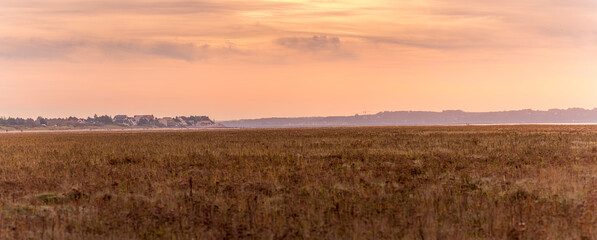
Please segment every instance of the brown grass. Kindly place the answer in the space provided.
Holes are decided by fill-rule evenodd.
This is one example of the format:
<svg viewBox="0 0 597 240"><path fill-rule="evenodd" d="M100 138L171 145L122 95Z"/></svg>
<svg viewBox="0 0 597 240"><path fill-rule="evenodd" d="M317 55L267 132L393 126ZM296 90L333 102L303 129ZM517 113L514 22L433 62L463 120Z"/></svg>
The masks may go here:
<svg viewBox="0 0 597 240"><path fill-rule="evenodd" d="M468 126L464 127L395 127L266 130L237 130L178 132L92 133L46 133L0 134L0 239L218 239L229 238L292 239L298 238L317 239L593 239L597 237L597 126Z"/></svg>

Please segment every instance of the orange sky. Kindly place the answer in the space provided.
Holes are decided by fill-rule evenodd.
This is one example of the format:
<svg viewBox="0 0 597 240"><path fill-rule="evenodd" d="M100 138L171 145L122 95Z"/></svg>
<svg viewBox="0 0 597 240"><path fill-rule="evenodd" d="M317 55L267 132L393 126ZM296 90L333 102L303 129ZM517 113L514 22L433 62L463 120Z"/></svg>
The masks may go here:
<svg viewBox="0 0 597 240"><path fill-rule="evenodd" d="M428 110L461 109L467 111L483 111L580 107L597 108L597 0L530 0L526 1L454 0L396 1L375 0L359 1L327 0L231 1L226 0L168 1L115 0L93 1L57 0L2 0L0 4L0 116L36 117L89 116L95 113L102 114L208 115L217 120L280 116L309 116L342 115L390 110Z"/></svg>

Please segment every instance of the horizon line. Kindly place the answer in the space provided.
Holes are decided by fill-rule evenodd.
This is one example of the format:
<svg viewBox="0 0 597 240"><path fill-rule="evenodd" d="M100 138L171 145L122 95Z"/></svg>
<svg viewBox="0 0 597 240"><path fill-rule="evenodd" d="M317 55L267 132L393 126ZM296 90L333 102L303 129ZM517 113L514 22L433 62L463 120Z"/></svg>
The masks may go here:
<svg viewBox="0 0 597 240"><path fill-rule="evenodd" d="M507 112L526 111L547 112L555 110L579 110L592 111L597 110L597 107L592 108L572 107L567 108L550 108L545 110L528 108L521 109L485 111L469 111L458 109L446 109L438 111L430 110L391 110L379 111L375 113L357 113L353 115L345 114L347 115L331 115L323 116L319 115L303 116L272 116L252 118L229 119L218 121L221 122L248 120L271 119L281 119L304 118L314 118L337 117L364 116L374 115L387 112L424 112L437 113L450 112L475 113L486 113ZM134 114L130 115L126 114L93 114L99 116L108 116L112 118L119 115L133 116L144 115L151 115L157 118L175 117L198 116L206 116L213 120L211 116L206 114L200 115L184 115L157 116L153 114ZM3 119L15 118L30 119L36 119L40 117L48 119L67 119L73 117L79 119L85 119L93 117L91 116L81 117L75 116L45 117L40 115L36 117L5 116L0 116Z"/></svg>

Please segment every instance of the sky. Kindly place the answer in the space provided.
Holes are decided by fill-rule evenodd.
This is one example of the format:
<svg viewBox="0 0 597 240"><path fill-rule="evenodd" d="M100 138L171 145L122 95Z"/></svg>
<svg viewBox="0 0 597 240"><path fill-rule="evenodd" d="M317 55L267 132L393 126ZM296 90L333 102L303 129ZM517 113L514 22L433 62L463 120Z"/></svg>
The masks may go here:
<svg viewBox="0 0 597 240"><path fill-rule="evenodd" d="M95 114L153 114L157 116L207 115L217 120L274 117L349 115L400 110L438 111L452 109L471 111L491 111L580 107L591 109L597 106L597 0L421 0L269 0L238 1L218 0L157 1L153 0L0 0L0 116L38 117L91 116Z"/></svg>

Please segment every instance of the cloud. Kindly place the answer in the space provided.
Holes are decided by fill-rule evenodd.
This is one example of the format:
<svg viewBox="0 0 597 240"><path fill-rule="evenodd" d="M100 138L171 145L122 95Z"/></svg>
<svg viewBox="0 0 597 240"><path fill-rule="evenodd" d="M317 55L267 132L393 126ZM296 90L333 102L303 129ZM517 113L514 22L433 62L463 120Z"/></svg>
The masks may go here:
<svg viewBox="0 0 597 240"><path fill-rule="evenodd" d="M363 27L350 29L351 34L334 34L345 39L357 39L376 44L385 44L411 48L430 49L441 51L464 50L496 50L500 51L508 49L514 50L535 49L578 48L589 44L593 45L594 34L597 30L597 2L590 0L540 0L520 1L510 0L502 1L498 4L490 0L469 1L465 0L433 0L428 4L407 9L403 11L391 10L395 16L385 19L390 21L377 22L375 28L367 29ZM420 19L415 22L409 19Z"/></svg>
<svg viewBox="0 0 597 240"><path fill-rule="evenodd" d="M22 1L6 1L0 2L0 7L7 8L18 9L36 13L70 15L77 14L102 14L119 13L147 15L178 15L182 14L229 13L236 13L240 11L281 10L303 5L298 3L261 1L251 2L217 1L202 0L188 1L144 1L134 0L126 1L114 0L100 1L96 0L88 1L78 1L64 0L52 1L24 0Z"/></svg>
<svg viewBox="0 0 597 240"><path fill-rule="evenodd" d="M207 58L210 56L210 45L207 44L199 45L192 43L179 43L162 41L156 42L145 42L132 40L130 41L110 41L93 43L92 46L106 53L110 53L114 52L121 53L139 54L146 55L151 55L159 57L182 60L190 62Z"/></svg>
<svg viewBox="0 0 597 240"><path fill-rule="evenodd" d="M311 52L350 49L356 50L355 43L359 43L359 48L367 47L366 44L386 44L414 48L441 50L450 50L488 48L497 47L495 48L514 47L514 45L504 42L498 42L495 33L487 30L482 29L462 31L458 29L450 30L427 28L414 29L407 28L402 31L398 31L394 34L381 35L376 35L366 32L362 34L355 33L351 34L333 34L337 37L330 38L326 36L330 33L318 33L313 37L278 38L274 43L292 49ZM339 39L350 39L353 44L349 47ZM296 34L307 34L304 32L293 32Z"/></svg>
<svg viewBox="0 0 597 240"><path fill-rule="evenodd" d="M300 53L307 53L316 58L322 60L345 59L350 59L355 58L355 54L344 47L339 37L331 37L324 35L316 35L311 37L289 37L279 38L274 41L274 43L285 48L297 51Z"/></svg>
<svg viewBox="0 0 597 240"><path fill-rule="evenodd" d="M38 38L24 39L16 40L18 39L2 38L0 41L0 58L9 59L57 59L55 58L66 59L68 55L75 51L76 49L85 45L85 42L68 40L52 41Z"/></svg>
<svg viewBox="0 0 597 240"><path fill-rule="evenodd" d="M3 38L0 41L0 58L20 60L72 60L77 58L77 51L87 49L96 50L108 56L125 54L136 55L148 55L163 58L174 59L188 61L194 61L207 58L217 50L212 51L211 46L206 44L200 45L192 43L182 43L162 41L158 41L148 42L136 40L120 41L103 41L81 40L50 40L37 38L25 39Z"/></svg>
<svg viewBox="0 0 597 240"><path fill-rule="evenodd" d="M288 48L297 50L314 52L323 51L334 51L339 49L340 39L336 37L318 36L311 37L298 37L280 38L274 41L279 45Z"/></svg>
<svg viewBox="0 0 597 240"><path fill-rule="evenodd" d="M502 1L498 4L490 0L469 1L465 0L435 0L431 6L427 8L427 15L443 18L447 22L467 21L487 28L491 28L500 33L495 35L496 42L505 40L515 43L510 39L505 39L501 36L513 35L523 37L528 39L519 39L518 43L524 46L529 45L537 45L537 42L546 43L549 47L566 45L574 47L586 41L592 31L597 30L597 18L594 14L597 9L597 2L590 0L540 0L518 1L512 0ZM523 42L532 42L527 45Z"/></svg>
<svg viewBox="0 0 597 240"><path fill-rule="evenodd" d="M420 48L440 50L450 50L467 49L487 47L489 46L496 47L496 45L491 43L490 39L477 38L455 37L451 34L441 36L437 34L433 37L422 37L414 38L410 36L406 36L402 38L389 36L354 36L358 38L375 43L380 43L398 45L402 46Z"/></svg>
<svg viewBox="0 0 597 240"><path fill-rule="evenodd" d="M474 51L543 48L577 48L583 44L595 45L597 26L597 2L593 0L533 0L525 1L505 0L497 4L490 0L432 0L416 4L411 1L373 1L361 2L321 0L289 1L267 1L261 0L240 2L232 0L173 0L132 0L128 1L106 0L77 1L73 0L24 0L20 1L0 1L0 9L5 10L0 16L6 38L0 38L0 59L71 59L81 50L97 50L109 56L128 54L192 61L240 54L227 48L225 42L231 40L245 53L245 60L252 58L266 59L278 57L277 52L314 57L345 58L380 51L384 54L404 54L404 49L431 49L439 51L468 50Z"/></svg>

